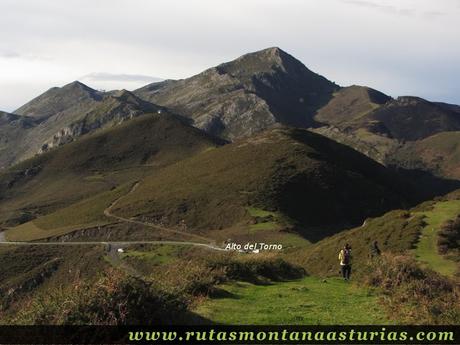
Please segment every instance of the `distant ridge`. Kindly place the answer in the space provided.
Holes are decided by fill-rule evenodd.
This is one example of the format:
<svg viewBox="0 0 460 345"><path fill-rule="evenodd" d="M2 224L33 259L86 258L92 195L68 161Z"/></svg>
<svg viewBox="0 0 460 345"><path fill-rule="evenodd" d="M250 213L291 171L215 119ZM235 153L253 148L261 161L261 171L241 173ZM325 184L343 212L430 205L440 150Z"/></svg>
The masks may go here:
<svg viewBox="0 0 460 345"><path fill-rule="evenodd" d="M62 87L54 87L22 106L13 112L16 114L25 115L40 118L46 118L63 111L71 107L78 106L82 107L99 100L102 98L102 93L93 89L78 81L75 81Z"/></svg>
<svg viewBox="0 0 460 345"><path fill-rule="evenodd" d="M405 96L394 99L377 90L364 86L341 87L309 69L301 62L278 47L269 48L246 54L233 60L208 69L192 77L180 80L166 80L149 84L132 92L126 90L103 92L95 90L78 81L51 89L19 108L16 113L27 117L23 126L16 126L10 131L12 125L3 123L1 131L14 133L9 140L4 139L0 153L0 168L73 141L86 134L116 125L142 114L167 109L188 120L190 124L212 135L231 141L238 140L281 125L309 129L353 148L386 165L405 167L414 165L405 161L415 146L409 143L429 138L440 133L460 131L460 106L438 102L430 102L419 97ZM415 165L421 171L446 177L446 169L436 169L429 157ZM445 148L437 147L436 152L445 152ZM431 140L433 144L440 145L440 140ZM455 150L448 148L449 154L455 154Z"/></svg>
<svg viewBox="0 0 460 345"><path fill-rule="evenodd" d="M52 88L21 107L16 112L17 116L27 120L27 130L17 134L21 139L21 145L10 145L5 142L5 151L0 153L0 166L5 166L47 151L58 146L74 141L81 136L98 130L116 125L145 113L160 111L164 108L140 99L132 93L126 90L122 90L110 92L99 92L78 81L75 81L62 87Z"/></svg>

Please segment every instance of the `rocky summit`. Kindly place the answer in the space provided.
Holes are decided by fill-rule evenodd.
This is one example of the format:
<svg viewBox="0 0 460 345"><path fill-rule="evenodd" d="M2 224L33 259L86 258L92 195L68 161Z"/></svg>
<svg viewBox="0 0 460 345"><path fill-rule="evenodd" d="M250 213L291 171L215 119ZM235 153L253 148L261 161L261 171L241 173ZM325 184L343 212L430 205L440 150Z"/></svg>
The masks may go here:
<svg viewBox="0 0 460 345"><path fill-rule="evenodd" d="M325 105L339 87L325 78L311 71L299 61L279 48L270 48L242 56L234 60L209 69L190 78L175 81L171 80L150 84L133 92L139 97L171 109L192 119L195 126L213 134L232 140L259 132L276 124L304 127L313 124L313 115L321 106Z"/></svg>

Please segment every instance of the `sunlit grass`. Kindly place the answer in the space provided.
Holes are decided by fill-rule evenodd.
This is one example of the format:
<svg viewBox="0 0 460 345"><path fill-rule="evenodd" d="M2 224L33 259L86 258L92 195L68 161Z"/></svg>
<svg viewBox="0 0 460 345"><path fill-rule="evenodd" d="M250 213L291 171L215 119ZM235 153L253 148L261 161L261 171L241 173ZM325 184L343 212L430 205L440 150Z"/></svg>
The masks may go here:
<svg viewBox="0 0 460 345"><path fill-rule="evenodd" d="M437 245L438 233L442 224L448 220L454 218L460 214L460 200L453 200L436 203L431 210L417 213L425 215L425 221L427 224L422 231L422 233L416 247L415 252L416 258L424 263L430 268L440 273L451 277L455 272L457 268L457 264L450 260L439 254Z"/></svg>
<svg viewBox="0 0 460 345"><path fill-rule="evenodd" d="M198 307L195 312L218 323L229 324L384 324L390 322L384 316L378 304L378 297L365 288L360 288L354 285L335 278L324 281L315 277L307 277L301 280L286 282L279 282L268 285L256 285L244 282L230 283L220 286L224 290L223 297L209 299Z"/></svg>

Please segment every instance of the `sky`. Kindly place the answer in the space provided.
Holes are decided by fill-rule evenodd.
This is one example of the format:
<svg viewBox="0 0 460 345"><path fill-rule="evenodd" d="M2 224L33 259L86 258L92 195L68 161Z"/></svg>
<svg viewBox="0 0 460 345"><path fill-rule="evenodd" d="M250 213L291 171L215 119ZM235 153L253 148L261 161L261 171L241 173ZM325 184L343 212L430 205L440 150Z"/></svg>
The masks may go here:
<svg viewBox="0 0 460 345"><path fill-rule="evenodd" d="M53 86L62 86L77 79L96 89L134 89L157 80L185 78L246 53L273 46L277 46L299 59L310 69L343 86L356 84L369 86L393 96L414 95L433 100L460 104L460 0L170 0L0 0L2 19L0 31L0 110L12 111Z"/></svg>

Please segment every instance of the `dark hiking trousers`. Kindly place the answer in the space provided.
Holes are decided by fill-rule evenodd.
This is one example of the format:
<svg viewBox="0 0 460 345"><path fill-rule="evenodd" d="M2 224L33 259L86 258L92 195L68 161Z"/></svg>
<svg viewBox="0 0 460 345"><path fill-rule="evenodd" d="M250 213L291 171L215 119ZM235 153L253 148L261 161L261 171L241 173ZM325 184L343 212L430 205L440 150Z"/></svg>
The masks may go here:
<svg viewBox="0 0 460 345"><path fill-rule="evenodd" d="M347 280L351 279L350 278L351 272L351 265L342 265L341 267L342 277Z"/></svg>

